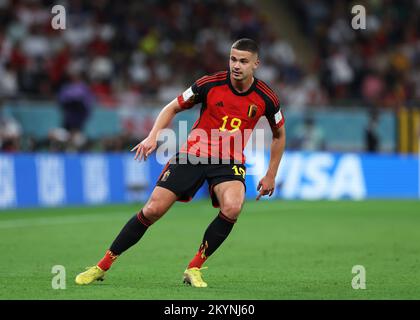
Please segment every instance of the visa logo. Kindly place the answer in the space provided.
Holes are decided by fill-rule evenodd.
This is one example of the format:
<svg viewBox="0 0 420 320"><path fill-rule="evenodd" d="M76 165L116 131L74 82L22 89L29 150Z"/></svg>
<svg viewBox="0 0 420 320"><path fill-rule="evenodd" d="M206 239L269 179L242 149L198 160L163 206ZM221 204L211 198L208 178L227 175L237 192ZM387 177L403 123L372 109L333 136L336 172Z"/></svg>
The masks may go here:
<svg viewBox="0 0 420 320"><path fill-rule="evenodd" d="M285 198L318 199L362 199L366 197L366 186L360 158L358 155L352 154L335 155L328 153L286 153L282 161L276 181L282 184L281 189L277 191Z"/></svg>

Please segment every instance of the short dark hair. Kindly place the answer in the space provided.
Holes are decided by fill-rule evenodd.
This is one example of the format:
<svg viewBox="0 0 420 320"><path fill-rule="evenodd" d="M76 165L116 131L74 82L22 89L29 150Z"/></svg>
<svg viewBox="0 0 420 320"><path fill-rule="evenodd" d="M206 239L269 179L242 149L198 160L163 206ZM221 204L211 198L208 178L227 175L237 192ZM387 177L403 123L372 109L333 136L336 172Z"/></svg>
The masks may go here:
<svg viewBox="0 0 420 320"><path fill-rule="evenodd" d="M233 43L232 48L239 50L252 52L258 55L259 51L259 49L258 45L254 40L247 38L243 38L238 40Z"/></svg>

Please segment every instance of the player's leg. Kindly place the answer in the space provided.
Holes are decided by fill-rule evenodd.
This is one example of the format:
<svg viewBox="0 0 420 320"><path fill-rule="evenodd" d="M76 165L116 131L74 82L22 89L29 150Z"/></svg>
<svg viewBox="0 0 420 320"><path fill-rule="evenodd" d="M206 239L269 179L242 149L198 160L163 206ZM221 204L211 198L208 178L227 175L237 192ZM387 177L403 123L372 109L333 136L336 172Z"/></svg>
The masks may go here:
<svg viewBox="0 0 420 320"><path fill-rule="evenodd" d="M220 246L229 235L241 211L245 196L245 188L243 182L235 180L237 181L228 181L222 182L214 186L213 190L218 200L220 207L220 212L207 228L204 234L202 242L197 253L189 264L187 269L184 273L184 281L198 287L205 287L208 285L202 280L201 276L200 269L204 263Z"/></svg>
<svg viewBox="0 0 420 320"><path fill-rule="evenodd" d="M219 202L220 210L218 214L208 227L205 232L199 251L189 265L189 267L196 267L200 268L209 256L220 246L230 233L241 211L245 196L245 189L243 183L240 181L226 181L214 186L213 190Z"/></svg>
<svg viewBox="0 0 420 320"><path fill-rule="evenodd" d="M140 240L147 230L149 226L155 222L165 214L177 199L177 196L170 190L157 186L153 191L150 197L141 211L133 216L125 225L106 252L104 257L99 261L97 265L80 274L76 278L76 283L81 284L88 284L96 280L102 280L106 271L110 268L112 264L117 258L121 254L134 245Z"/></svg>
<svg viewBox="0 0 420 320"><path fill-rule="evenodd" d="M177 199L177 196L170 190L157 186L153 191L150 197L141 211L133 216L126 224L111 245L109 251L111 251L113 255L119 256L128 249L139 241L149 227L150 226L164 215ZM105 263L104 267L109 268Z"/></svg>
<svg viewBox="0 0 420 320"><path fill-rule="evenodd" d="M213 190L219 202L220 210L224 216L232 221L236 221L237 220L242 209L245 197L245 188L243 182L237 180L233 181L226 181L214 186Z"/></svg>
<svg viewBox="0 0 420 320"><path fill-rule="evenodd" d="M144 234L150 225L156 221L165 214L175 201L189 201L205 181L203 166L189 164L183 164L170 160L163 170L157 181L154 191L142 210L131 218L123 228L106 253L103 259L99 262L97 266L89 268L86 272L79 274L76 278L76 283L83 284L87 284L102 278L104 274L110 267L120 254L138 242ZM175 157L179 157L178 153Z"/></svg>

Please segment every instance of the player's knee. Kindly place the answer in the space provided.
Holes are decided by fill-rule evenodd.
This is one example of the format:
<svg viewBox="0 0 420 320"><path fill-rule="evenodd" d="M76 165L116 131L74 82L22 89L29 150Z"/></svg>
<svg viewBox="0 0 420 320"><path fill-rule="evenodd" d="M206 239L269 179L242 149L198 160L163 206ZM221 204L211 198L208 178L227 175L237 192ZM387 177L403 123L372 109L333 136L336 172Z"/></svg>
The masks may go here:
<svg viewBox="0 0 420 320"><path fill-rule="evenodd" d="M226 200L221 208L222 213L228 217L232 219L237 219L241 211L242 207L242 203L241 201L233 200L228 200L227 202Z"/></svg>
<svg viewBox="0 0 420 320"><path fill-rule="evenodd" d="M145 206L143 209L143 213L146 218L152 222L154 222L161 218L165 213L167 211L157 202L153 201L149 201Z"/></svg>

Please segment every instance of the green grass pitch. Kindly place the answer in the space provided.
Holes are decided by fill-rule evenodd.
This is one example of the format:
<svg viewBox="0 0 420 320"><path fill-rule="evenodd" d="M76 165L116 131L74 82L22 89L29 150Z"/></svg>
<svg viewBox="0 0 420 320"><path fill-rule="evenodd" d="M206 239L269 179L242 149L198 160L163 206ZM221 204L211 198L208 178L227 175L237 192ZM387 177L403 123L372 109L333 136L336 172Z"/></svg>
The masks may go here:
<svg viewBox="0 0 420 320"><path fill-rule="evenodd" d="M182 273L190 259L195 253L207 226L217 213L208 201L194 201L187 204L177 203L160 221L153 225L139 243L121 256L108 273L105 280L89 286L77 286L74 282L75 275L98 261L126 221L137 211L140 205L120 205L99 207L0 211L0 299L238 299L420 299L420 202L412 201L259 201L248 200L239 219L230 236L207 262L208 269L202 272L210 287L202 289L188 287L182 284ZM366 270L366 290L356 290L351 287L353 265L363 265ZM53 290L51 283L54 276L51 271L54 265L64 265L66 272L66 290Z"/></svg>

